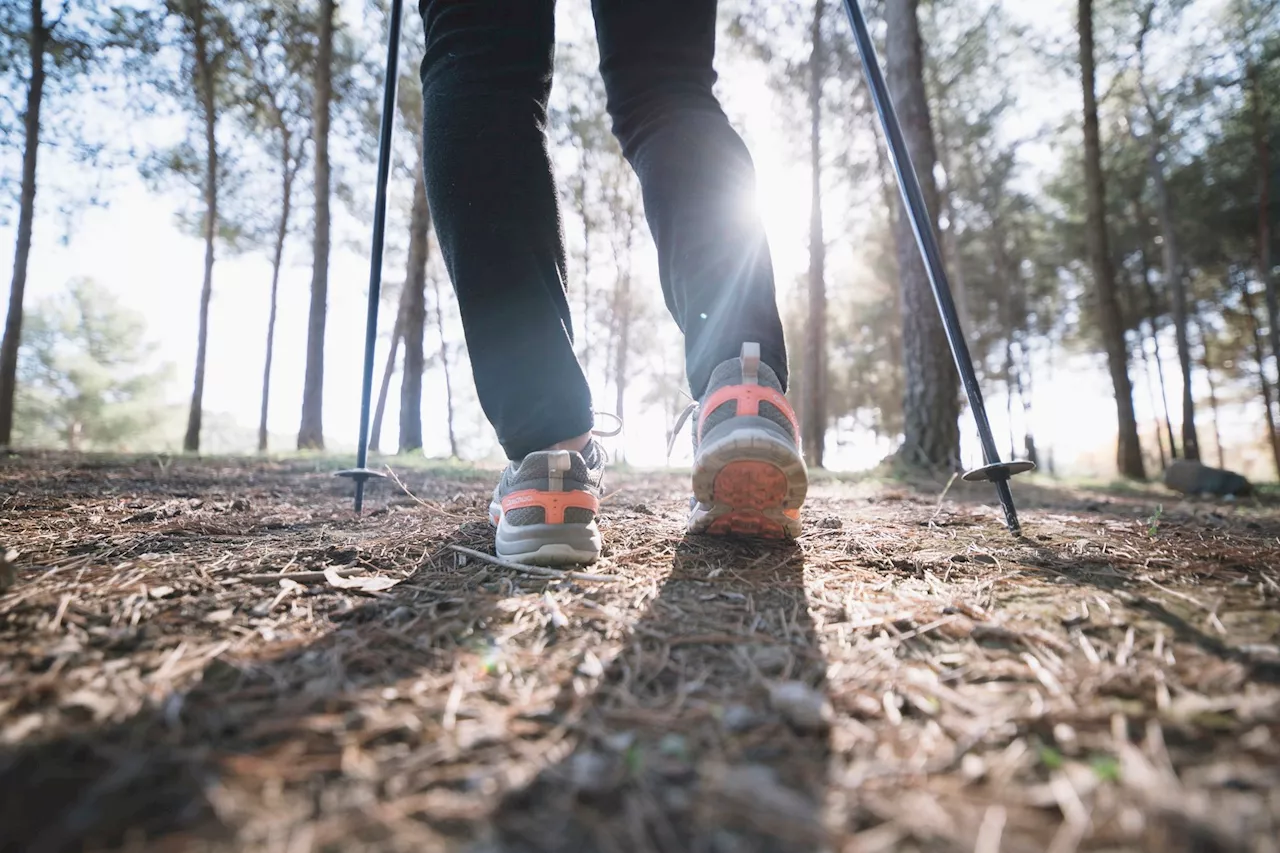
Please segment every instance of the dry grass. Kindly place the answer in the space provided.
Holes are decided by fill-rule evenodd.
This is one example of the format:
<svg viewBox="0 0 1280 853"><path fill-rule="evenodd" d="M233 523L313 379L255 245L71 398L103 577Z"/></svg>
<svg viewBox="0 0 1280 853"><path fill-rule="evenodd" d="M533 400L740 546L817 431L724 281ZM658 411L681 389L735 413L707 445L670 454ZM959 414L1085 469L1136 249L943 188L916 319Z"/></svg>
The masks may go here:
<svg viewBox="0 0 1280 853"><path fill-rule="evenodd" d="M825 483L807 510L808 533L795 547L687 541L680 535L685 486L677 477L615 477L604 515L608 550L594 580L530 577L458 552L492 550L484 515L488 478L401 473L417 500L380 486L364 519L351 516L344 483L304 463L111 461L55 456L14 458L0 466L0 550L17 549L18 583L0 597L0 850L117 850L706 851L1276 851L1280 827L1280 515L1273 507L1164 503L1151 498L1023 488L1025 539L1007 536L984 490L956 489L939 508L936 489Z"/></svg>

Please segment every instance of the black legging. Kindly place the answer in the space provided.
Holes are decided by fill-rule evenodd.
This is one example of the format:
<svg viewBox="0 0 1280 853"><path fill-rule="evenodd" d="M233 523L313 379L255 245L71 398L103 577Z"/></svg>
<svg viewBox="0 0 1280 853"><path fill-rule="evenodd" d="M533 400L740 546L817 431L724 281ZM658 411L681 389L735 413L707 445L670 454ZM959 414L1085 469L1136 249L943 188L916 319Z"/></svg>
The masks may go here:
<svg viewBox="0 0 1280 853"><path fill-rule="evenodd" d="M564 245L558 201L545 133L554 55L554 0L419 0L427 37L423 64L425 179L440 247L457 294L480 403L512 460L591 430L590 390L573 350ZM755 175L749 153L713 95L716 0L592 0L603 74L614 131L642 186L645 212L658 249L660 275L666 303L685 335L687 376L694 395L700 397L716 364L737 356L744 341L759 342L764 360L786 381L786 357L767 242L754 202Z"/></svg>

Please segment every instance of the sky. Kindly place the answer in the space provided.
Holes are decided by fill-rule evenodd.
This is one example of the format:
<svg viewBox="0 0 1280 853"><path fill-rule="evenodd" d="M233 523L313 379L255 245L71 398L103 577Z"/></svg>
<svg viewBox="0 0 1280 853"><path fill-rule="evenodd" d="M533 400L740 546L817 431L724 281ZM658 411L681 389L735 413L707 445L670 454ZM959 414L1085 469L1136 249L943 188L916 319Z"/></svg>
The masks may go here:
<svg viewBox="0 0 1280 853"><path fill-rule="evenodd" d="M151 192L127 165L113 176L107 206L81 211L68 243L51 215L38 219L27 294L28 306L63 289L72 278L92 277L145 316L161 357L176 367L170 399L184 405L189 396L204 248L202 242L178 230L173 216L179 197ZM808 263L807 224L810 199L807 164L795 161L783 134L789 110L770 92L762 69L725 54L719 63L726 106L750 143L759 174L758 202L768 233L783 300ZM216 263L204 408L244 427L241 438L249 437L257 426L271 267L266 255L222 256ZM329 450L353 450L357 437L368 261L354 246L367 242L367 223L356 221L338 207L331 269L328 332L326 342L324 428ZM1100 359L1080 357L1055 364L1051 392L1036 395L1034 426L1041 448L1051 447L1059 472L1101 476L1113 470L1114 404ZM310 275L309 238L294 237L282 275L269 422L275 450L291 449L299 421ZM628 461L641 467L665 464L666 407L645 406L641 387L628 398L624 442ZM427 456L447 454L443 380L438 370L429 372L424 390L424 437ZM496 459L497 447L474 402L468 374L453 379L468 403L459 423L468 457ZM1012 132L1023 136L1075 104L1070 86L1041 80L1039 93ZM837 469L861 469L874 465L893 448L857 434L847 445L829 441L828 465ZM1070 33L1072 3L1009 4L1047 30ZM999 445L1008 446L1004 398L994 394L987 402ZM965 462L979 463L975 429L967 414L962 421ZM395 444L396 393L391 395L383 444ZM656 336L674 340L674 324L663 312L655 312ZM1141 418L1150 421L1149 396L1140 380L1134 396ZM372 184L376 165L373 161L349 167L352 180L364 172ZM673 464L687 463L689 442L677 441ZM8 250L0 261L0 282L12 276ZM1053 153L1030 150L1029 158L1048 167ZM13 246L13 228L0 226L0 246ZM54 155L45 160L45 170L67 168ZM231 437L208 436L206 446L224 445ZM387 280L399 281L404 273L387 265ZM384 336L377 359L379 375L387 341ZM612 391L596 387L599 400L612 399ZM827 221L840 222L843 211L831 210ZM382 329L394 319L384 306ZM1040 364L1038 372L1044 377L1051 365ZM436 344L428 331L428 353Z"/></svg>

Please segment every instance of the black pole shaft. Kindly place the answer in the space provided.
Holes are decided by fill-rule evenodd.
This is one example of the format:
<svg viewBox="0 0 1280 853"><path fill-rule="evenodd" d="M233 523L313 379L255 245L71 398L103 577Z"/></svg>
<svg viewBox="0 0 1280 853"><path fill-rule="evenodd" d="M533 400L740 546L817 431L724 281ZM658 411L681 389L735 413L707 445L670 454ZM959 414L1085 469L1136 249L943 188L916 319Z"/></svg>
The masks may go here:
<svg viewBox="0 0 1280 853"><path fill-rule="evenodd" d="M386 223L387 197L398 80L399 41L403 14L403 0L391 0L383 102L380 129L378 164L370 266L360 425L356 470L364 471L367 464L370 414L381 291L382 266ZM362 511L365 479L357 476L354 508L357 513Z"/></svg>
<svg viewBox="0 0 1280 853"><path fill-rule="evenodd" d="M930 215L860 4L855 0L845 0L844 4L854 32L855 41L864 66L869 87L887 139L890 156L915 237L922 256L956 367L962 380L978 430L986 466L997 464L1000 460L969 349L965 340ZM1009 527L1016 532L1019 526L1007 477L995 479L997 490Z"/></svg>

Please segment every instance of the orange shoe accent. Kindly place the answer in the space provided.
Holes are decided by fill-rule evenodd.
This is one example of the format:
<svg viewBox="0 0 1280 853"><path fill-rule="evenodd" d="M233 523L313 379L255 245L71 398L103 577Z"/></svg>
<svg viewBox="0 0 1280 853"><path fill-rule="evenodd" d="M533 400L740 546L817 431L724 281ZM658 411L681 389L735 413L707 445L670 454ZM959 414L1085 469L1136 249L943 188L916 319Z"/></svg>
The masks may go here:
<svg viewBox="0 0 1280 853"><path fill-rule="evenodd" d="M727 464L716 476L713 487L713 499L717 503L732 507L736 510L761 510L781 507L788 493L787 476L776 466L768 462L743 460Z"/></svg>
<svg viewBox="0 0 1280 853"><path fill-rule="evenodd" d="M713 487L713 502L733 509L712 523L706 532L712 535L729 535L781 539L787 536L784 525L768 517L764 511L780 509L787 496L788 485L785 473L775 465L764 461L745 460L727 464L716 477ZM783 510L787 516L798 518L799 510Z"/></svg>
<svg viewBox="0 0 1280 853"><path fill-rule="evenodd" d="M793 435L798 439L801 433L798 420L791 406L784 395L774 389L759 385L723 386L711 394L701 405L701 412L698 424L698 437L701 442L705 421L710 414L722 405L729 402L737 402L736 414L740 416L754 416L759 414L759 406L761 402L767 402L779 409L787 419L793 430Z"/></svg>
<svg viewBox="0 0 1280 853"><path fill-rule="evenodd" d="M544 509L545 516L544 523L551 524L565 524L565 510L569 508L585 509L595 513L599 513L599 500L593 495L584 491L571 491L555 492L535 490L525 490L507 495L501 502L503 513L522 508L539 507Z"/></svg>
<svg viewBox="0 0 1280 853"><path fill-rule="evenodd" d="M729 513L715 520L707 529L707 534L715 536L738 536L762 539L787 539L788 535L783 525L757 512L743 511Z"/></svg>

